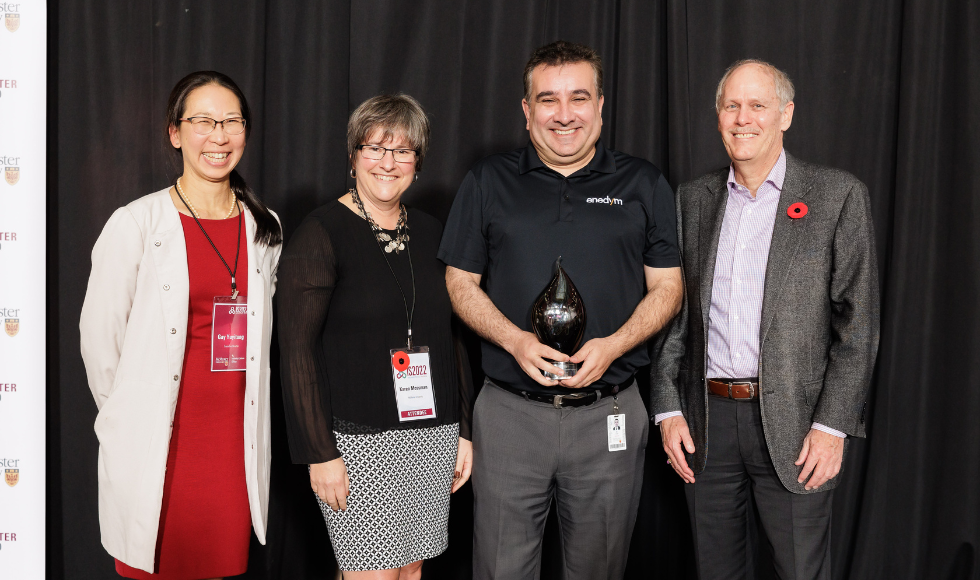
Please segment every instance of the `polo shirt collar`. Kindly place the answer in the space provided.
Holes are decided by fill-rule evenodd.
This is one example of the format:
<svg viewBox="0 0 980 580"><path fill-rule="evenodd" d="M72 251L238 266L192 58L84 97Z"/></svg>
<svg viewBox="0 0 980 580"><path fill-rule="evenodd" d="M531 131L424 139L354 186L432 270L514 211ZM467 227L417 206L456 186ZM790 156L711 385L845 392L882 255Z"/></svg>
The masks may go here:
<svg viewBox="0 0 980 580"><path fill-rule="evenodd" d="M615 173L616 169L615 159L612 153L607 150L600 139L595 144L596 151L594 156L585 167L572 174L572 175L583 174L588 174L592 172L607 173ZM528 172L537 169L547 167L540 159L532 143L528 142L519 159L519 173L523 175Z"/></svg>

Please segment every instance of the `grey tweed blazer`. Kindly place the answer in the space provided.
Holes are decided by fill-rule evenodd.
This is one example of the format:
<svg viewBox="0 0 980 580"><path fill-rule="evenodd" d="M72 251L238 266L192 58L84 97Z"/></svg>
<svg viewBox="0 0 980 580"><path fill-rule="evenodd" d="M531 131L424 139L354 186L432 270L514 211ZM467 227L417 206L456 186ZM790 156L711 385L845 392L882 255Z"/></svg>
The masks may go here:
<svg viewBox="0 0 980 580"><path fill-rule="evenodd" d="M849 173L800 161L787 153L785 178L777 210L765 280L760 336L759 372L761 413L768 448L781 483L792 493L809 493L796 481L801 469L794 464L813 421L854 436L865 437L866 398L877 352L879 336L879 292L873 227L867 187ZM695 474L703 471L710 449L705 375L708 320L718 243L726 206L728 167L679 186L676 197L679 241L686 292L681 312L653 343L654 362L651 366L652 415L681 410L686 418L697 451L687 459ZM786 209L798 201L808 205L808 214L804 218L790 219ZM822 486L819 491L833 489L839 482L839 475Z"/></svg>

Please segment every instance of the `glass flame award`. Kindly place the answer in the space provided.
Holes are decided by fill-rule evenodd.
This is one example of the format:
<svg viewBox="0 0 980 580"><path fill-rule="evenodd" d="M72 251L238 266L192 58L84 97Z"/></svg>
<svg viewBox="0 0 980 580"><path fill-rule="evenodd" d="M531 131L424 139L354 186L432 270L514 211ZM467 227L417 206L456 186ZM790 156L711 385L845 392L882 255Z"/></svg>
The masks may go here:
<svg viewBox="0 0 980 580"><path fill-rule="evenodd" d="M561 266L561 256L555 261L555 273L548 285L534 302L531 312L531 326L540 342L570 356L574 354L579 347L584 334L586 323L586 309L581 297L571 280ZM581 364L569 362L548 361L564 371L563 375L556 375L542 370L545 376L552 379L568 378L576 374Z"/></svg>

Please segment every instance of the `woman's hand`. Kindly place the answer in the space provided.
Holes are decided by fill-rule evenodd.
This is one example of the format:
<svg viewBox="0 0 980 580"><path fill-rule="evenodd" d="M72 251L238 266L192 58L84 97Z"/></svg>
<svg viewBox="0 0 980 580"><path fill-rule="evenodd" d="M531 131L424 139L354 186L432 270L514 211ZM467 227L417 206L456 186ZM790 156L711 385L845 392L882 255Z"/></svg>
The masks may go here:
<svg viewBox="0 0 980 580"><path fill-rule="evenodd" d="M459 438L456 463L451 493L455 493L459 489L467 482L471 474L473 457L473 449L471 441L467 440L463 438Z"/></svg>
<svg viewBox="0 0 980 580"><path fill-rule="evenodd" d="M322 501L330 506L334 511L341 510L346 510L348 497L350 492L350 483L345 464L342 458L338 458L324 463L310 464L310 475L311 487Z"/></svg>

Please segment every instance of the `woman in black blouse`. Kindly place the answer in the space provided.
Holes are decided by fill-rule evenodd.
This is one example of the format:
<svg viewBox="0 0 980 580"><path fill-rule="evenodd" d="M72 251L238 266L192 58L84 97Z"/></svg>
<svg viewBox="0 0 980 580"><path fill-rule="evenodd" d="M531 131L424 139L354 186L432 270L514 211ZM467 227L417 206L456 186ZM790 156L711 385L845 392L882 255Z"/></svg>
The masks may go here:
<svg viewBox="0 0 980 580"><path fill-rule="evenodd" d="M461 348L453 339L451 305L445 285L445 266L436 257L442 229L437 220L421 211L406 208L399 199L417 178L428 145L429 123L419 103L411 97L403 94L369 98L352 113L348 126L348 148L355 189L312 212L299 227L282 256L278 273L283 395L292 461L309 464L311 485L328 526L335 555L345 578L420 578L422 561L446 550L449 497L469 479L472 459L468 417L472 390Z"/></svg>

